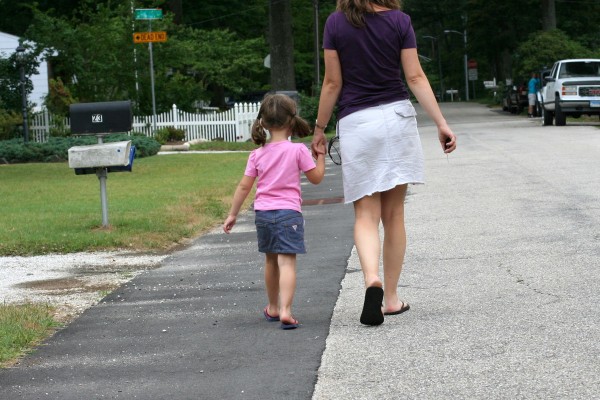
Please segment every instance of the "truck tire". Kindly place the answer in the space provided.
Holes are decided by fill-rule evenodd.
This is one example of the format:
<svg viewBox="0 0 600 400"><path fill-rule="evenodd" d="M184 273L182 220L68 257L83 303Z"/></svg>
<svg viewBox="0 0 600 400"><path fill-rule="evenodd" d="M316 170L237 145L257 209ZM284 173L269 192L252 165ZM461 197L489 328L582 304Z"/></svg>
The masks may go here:
<svg viewBox="0 0 600 400"><path fill-rule="evenodd" d="M542 118L542 125L545 126L552 125L553 123L553 116L551 112L545 109L545 108L542 104L541 108Z"/></svg>
<svg viewBox="0 0 600 400"><path fill-rule="evenodd" d="M566 124L566 115L563 113L559 103L559 98L560 97L556 96L555 101L555 116L554 114L555 120L555 125L558 126L565 126Z"/></svg>

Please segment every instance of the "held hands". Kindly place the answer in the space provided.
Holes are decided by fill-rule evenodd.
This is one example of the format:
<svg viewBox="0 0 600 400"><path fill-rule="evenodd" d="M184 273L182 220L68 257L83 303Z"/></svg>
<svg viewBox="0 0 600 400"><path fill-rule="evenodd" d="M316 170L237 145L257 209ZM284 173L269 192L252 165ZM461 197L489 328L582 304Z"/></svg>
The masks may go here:
<svg viewBox="0 0 600 400"><path fill-rule="evenodd" d="M315 130L312 141L311 146L311 151L314 158L318 158L319 155L325 155L326 144L327 142L324 132Z"/></svg>
<svg viewBox="0 0 600 400"><path fill-rule="evenodd" d="M323 142L319 142L319 143L311 145L313 153L314 154L316 153L315 159L316 157L317 159L321 156L324 156L326 152L326 147L324 143Z"/></svg>
<svg viewBox="0 0 600 400"><path fill-rule="evenodd" d="M230 215L228 215L228 216L223 224L223 231L228 234L230 233L232 229L236 222L236 216Z"/></svg>

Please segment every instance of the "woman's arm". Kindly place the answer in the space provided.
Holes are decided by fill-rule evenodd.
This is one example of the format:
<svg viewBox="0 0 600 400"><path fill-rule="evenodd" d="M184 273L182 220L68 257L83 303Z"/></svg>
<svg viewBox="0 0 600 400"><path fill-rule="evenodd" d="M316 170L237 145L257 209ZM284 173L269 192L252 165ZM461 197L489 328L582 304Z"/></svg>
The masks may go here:
<svg viewBox="0 0 600 400"><path fill-rule="evenodd" d="M318 148L321 143L325 147L326 141L324 131L331 117L335 105L339 96L342 86L342 80L341 67L337 51L328 49L324 49L325 74L321 90L317 117L311 146L313 157L318 158Z"/></svg>
<svg viewBox="0 0 600 400"><path fill-rule="evenodd" d="M442 114L432 90L429 82L420 64L416 47L409 49L403 49L401 52L401 61L406 83L419 102L419 103L434 122L438 129L438 136L441 146L445 153L450 153L456 149L456 137L451 130Z"/></svg>

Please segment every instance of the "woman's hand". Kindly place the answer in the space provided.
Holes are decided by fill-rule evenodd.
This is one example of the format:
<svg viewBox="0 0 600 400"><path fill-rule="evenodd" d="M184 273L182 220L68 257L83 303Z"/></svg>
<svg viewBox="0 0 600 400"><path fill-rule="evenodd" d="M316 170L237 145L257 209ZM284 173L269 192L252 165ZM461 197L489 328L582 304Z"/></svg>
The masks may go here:
<svg viewBox="0 0 600 400"><path fill-rule="evenodd" d="M325 135L323 130L315 128L313 135L313 139L311 145L311 151L314 158L318 158L318 154L325 154L325 150L327 142Z"/></svg>
<svg viewBox="0 0 600 400"><path fill-rule="evenodd" d="M445 126L438 127L438 137L444 153L448 154L452 152L456 149L457 145L457 138L446 124Z"/></svg>

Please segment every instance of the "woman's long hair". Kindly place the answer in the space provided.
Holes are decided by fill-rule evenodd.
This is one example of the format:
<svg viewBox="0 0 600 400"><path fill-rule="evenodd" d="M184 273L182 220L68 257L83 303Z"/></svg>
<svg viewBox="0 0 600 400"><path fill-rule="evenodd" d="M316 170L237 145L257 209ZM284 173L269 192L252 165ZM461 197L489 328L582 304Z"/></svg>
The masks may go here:
<svg viewBox="0 0 600 400"><path fill-rule="evenodd" d="M400 9L401 5L400 0L337 0L337 10L343 12L350 23L354 26L359 28L364 26L365 22L364 18L364 14L372 11L372 5L375 5L391 9Z"/></svg>
<svg viewBox="0 0 600 400"><path fill-rule="evenodd" d="M266 143L267 136L265 131L274 128L278 129L289 128L292 134L301 137L307 136L310 132L310 127L306 121L297 115L297 109L295 101L289 96L281 94L267 94L261 103L258 115L252 126L252 139L255 144L262 146Z"/></svg>

